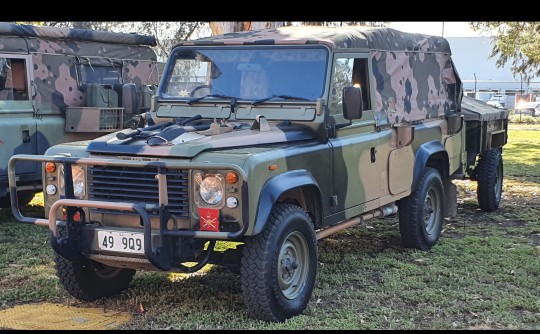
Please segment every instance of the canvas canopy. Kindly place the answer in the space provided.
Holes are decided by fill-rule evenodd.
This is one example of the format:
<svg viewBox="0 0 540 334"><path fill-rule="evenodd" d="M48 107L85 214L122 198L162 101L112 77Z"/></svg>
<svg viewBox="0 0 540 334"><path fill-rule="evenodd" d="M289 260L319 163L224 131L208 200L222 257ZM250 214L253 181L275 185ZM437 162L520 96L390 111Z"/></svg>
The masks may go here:
<svg viewBox="0 0 540 334"><path fill-rule="evenodd" d="M378 125L412 123L427 119L451 116L459 112L462 95L462 84L451 58L451 50L448 41L443 37L414 33L408 33L389 28L353 27L289 26L278 28L230 33L202 38L197 40L181 42L178 46L261 45L301 45L322 44L337 52L360 52L365 49L371 59L371 77L375 93L373 107Z"/></svg>

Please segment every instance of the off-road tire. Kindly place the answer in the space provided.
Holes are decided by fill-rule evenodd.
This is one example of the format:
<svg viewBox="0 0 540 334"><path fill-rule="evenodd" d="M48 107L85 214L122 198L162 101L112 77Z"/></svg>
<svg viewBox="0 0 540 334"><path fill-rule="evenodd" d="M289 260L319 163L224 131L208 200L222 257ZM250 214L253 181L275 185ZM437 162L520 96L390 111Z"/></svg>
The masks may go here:
<svg viewBox="0 0 540 334"><path fill-rule="evenodd" d="M399 224L402 243L404 247L422 250L427 250L436 245L440 236L444 219L444 201L445 203L443 182L439 173L436 169L430 167L426 167L418 183L418 187L407 197L398 201Z"/></svg>
<svg viewBox="0 0 540 334"><path fill-rule="evenodd" d="M54 258L55 264L56 274L65 290L71 295L76 298L83 301L93 301L99 299L113 296L128 288L136 271L132 269L120 268L111 267L88 259L83 259L79 261L70 261L56 253ZM64 233L60 227L59 233Z"/></svg>
<svg viewBox="0 0 540 334"><path fill-rule="evenodd" d="M126 289L131 282L135 273L133 269L118 268L110 267L94 261L86 260L77 262L68 260L57 254L55 256L55 267L59 280L67 292L77 299L84 301L93 301L102 298L110 297L119 293Z"/></svg>
<svg viewBox="0 0 540 334"><path fill-rule="evenodd" d="M247 239L243 250L241 262L241 282L244 301L251 316L256 319L271 322L282 322L287 319L300 314L305 310L310 299L314 288L317 268L317 242L312 221L308 214L301 208L295 205L287 204L277 204L274 208L264 230L260 233Z"/></svg>
<svg viewBox="0 0 540 334"><path fill-rule="evenodd" d="M499 206L502 194L503 172L503 159L499 149L492 149L482 153L477 166L477 197L480 209L487 212L491 212L497 210Z"/></svg>

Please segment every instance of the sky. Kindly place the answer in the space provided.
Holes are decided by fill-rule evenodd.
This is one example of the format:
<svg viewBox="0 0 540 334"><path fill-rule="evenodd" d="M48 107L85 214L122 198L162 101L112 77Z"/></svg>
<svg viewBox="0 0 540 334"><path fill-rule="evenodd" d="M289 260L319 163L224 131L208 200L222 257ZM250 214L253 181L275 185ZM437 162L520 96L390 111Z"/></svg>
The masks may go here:
<svg viewBox="0 0 540 334"><path fill-rule="evenodd" d="M468 25L468 22L433 22L391 22L388 26L392 28L406 32L427 34L448 37L476 37L481 36L481 34L472 30Z"/></svg>

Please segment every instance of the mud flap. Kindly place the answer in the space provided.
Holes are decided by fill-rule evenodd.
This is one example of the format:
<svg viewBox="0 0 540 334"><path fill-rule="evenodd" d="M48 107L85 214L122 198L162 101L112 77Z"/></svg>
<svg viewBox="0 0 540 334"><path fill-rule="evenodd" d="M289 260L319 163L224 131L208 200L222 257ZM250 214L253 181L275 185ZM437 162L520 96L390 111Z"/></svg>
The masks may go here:
<svg viewBox="0 0 540 334"><path fill-rule="evenodd" d="M450 178L446 178L443 182L445 198L445 207L444 218L455 218L457 215L457 187Z"/></svg>

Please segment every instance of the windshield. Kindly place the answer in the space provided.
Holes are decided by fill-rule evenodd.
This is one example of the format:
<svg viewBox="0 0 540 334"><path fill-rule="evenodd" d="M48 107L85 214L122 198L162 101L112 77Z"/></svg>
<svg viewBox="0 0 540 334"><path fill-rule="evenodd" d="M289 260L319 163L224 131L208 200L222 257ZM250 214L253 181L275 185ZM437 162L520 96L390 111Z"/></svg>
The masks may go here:
<svg viewBox="0 0 540 334"><path fill-rule="evenodd" d="M221 47L217 48L191 47L177 48L171 55L163 81L160 85L160 97L166 99L182 99L193 100L198 98L203 101L214 98L232 98L240 100L257 101L263 101L283 100L280 96L295 97L286 100L315 101L323 95L326 74L328 51L323 47L257 47L252 45L248 47ZM199 98L209 95L203 100Z"/></svg>

